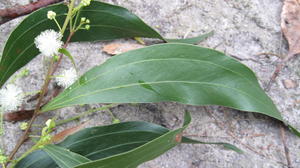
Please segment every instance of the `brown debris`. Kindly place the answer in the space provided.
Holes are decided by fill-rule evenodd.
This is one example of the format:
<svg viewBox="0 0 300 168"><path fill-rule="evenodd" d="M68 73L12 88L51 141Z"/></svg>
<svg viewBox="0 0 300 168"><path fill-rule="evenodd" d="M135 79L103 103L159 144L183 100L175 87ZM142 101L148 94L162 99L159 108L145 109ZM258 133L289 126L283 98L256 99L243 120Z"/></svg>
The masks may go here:
<svg viewBox="0 0 300 168"><path fill-rule="evenodd" d="M285 0L284 3L284 5L282 9L281 18L281 25L282 31L284 35L288 42L289 46L289 55L294 56L292 55L299 54L300 52L300 0Z"/></svg>
<svg viewBox="0 0 300 168"><path fill-rule="evenodd" d="M21 5L6 9L1 9L0 12L0 24L2 24L8 21L18 17L21 16L28 14L43 7L47 6L51 4L56 3L63 1L64 0L39 0L39 1L31 3L26 5L20 6Z"/></svg>
<svg viewBox="0 0 300 168"><path fill-rule="evenodd" d="M103 49L104 52L110 55L115 55L119 54L132 50L142 48L144 47L144 45L131 43L111 43L109 44L104 46Z"/></svg>
<svg viewBox="0 0 300 168"><path fill-rule="evenodd" d="M265 89L267 91L269 90L272 84L278 76L281 71L284 67L286 63L287 62L296 55L300 53L300 0L284 0L284 4L282 9L281 18L281 28L284 35L288 42L289 46L289 50L288 55L283 58L277 65L275 70L271 77L271 78Z"/></svg>
<svg viewBox="0 0 300 168"><path fill-rule="evenodd" d="M59 142L63 140L68 136L77 132L86 126L88 122L84 122L86 123L83 123L74 127L66 129L63 131L53 136L52 140L50 140L54 143L55 143Z"/></svg>

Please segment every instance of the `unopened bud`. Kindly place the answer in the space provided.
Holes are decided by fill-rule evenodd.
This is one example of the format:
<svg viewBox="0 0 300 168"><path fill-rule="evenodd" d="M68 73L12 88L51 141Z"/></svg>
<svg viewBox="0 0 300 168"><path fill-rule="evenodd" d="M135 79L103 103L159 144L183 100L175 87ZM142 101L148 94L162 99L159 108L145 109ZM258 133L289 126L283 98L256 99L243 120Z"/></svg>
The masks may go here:
<svg viewBox="0 0 300 168"><path fill-rule="evenodd" d="M81 0L81 4L84 6L89 6L91 1L92 0Z"/></svg>
<svg viewBox="0 0 300 168"><path fill-rule="evenodd" d="M84 18L83 16L81 19L81 22L85 22L86 20L85 16Z"/></svg>
<svg viewBox="0 0 300 168"><path fill-rule="evenodd" d="M121 122L120 121L119 119L114 119L113 122L113 124L117 124Z"/></svg>
<svg viewBox="0 0 300 168"><path fill-rule="evenodd" d="M28 123L26 122L22 122L20 125L20 129L22 130L26 130L28 127Z"/></svg>
<svg viewBox="0 0 300 168"><path fill-rule="evenodd" d="M90 25L85 25L85 29L88 30L90 29Z"/></svg>
<svg viewBox="0 0 300 168"><path fill-rule="evenodd" d="M56 13L52 11L48 11L47 16L47 18L51 20L55 19L56 15Z"/></svg>

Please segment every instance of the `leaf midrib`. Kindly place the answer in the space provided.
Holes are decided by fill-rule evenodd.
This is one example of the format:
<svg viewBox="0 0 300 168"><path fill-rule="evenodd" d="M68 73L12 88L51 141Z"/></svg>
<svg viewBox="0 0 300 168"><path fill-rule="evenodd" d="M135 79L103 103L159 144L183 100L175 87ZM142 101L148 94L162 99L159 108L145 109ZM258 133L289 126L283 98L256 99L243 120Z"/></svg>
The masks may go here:
<svg viewBox="0 0 300 168"><path fill-rule="evenodd" d="M116 145L109 147L99 150L93 152L86 155L84 156L89 157L95 154L108 150L124 146L135 144L143 143L150 142L148 141L130 141L130 143L125 143L117 145Z"/></svg>
<svg viewBox="0 0 300 168"><path fill-rule="evenodd" d="M111 135L115 135L125 133L136 133L140 132L143 133L147 133L160 134L160 133L152 131L145 130L147 131L141 130L127 130L123 131L119 131L103 134L102 134L95 136L91 136L87 138L79 140L73 143L69 144L64 147L68 148L72 148L70 147L76 144L82 143L83 142L88 141L95 138L103 137Z"/></svg>
<svg viewBox="0 0 300 168"><path fill-rule="evenodd" d="M63 153L61 154L68 158L77 163L80 164L81 162L75 159L69 155L67 155ZM88 159L86 158L85 157L80 155L80 154L75 153L71 151L73 154L74 155L78 155L76 156L81 158L79 159ZM58 152L54 149L45 148L45 150L52 151L52 153L50 154L56 153ZM65 148L61 149L67 151L67 149Z"/></svg>
<svg viewBox="0 0 300 168"><path fill-rule="evenodd" d="M176 130L167 132L158 137L147 143L131 150L129 150L129 151L118 154L108 157L98 160L97 161L97 162L101 161L115 157L122 156L120 155L125 155L140 149L141 148L142 148L150 143L153 143L153 141L157 141L157 140L165 137L170 136L170 134L172 135L173 133L183 131L181 130L185 129L186 126L183 126L185 127ZM74 168L77 168L79 166L84 165L82 164L79 165ZM163 143L162 141L161 143Z"/></svg>
<svg viewBox="0 0 300 168"><path fill-rule="evenodd" d="M152 85L166 83L181 83L194 84L207 85L211 85L217 87L221 87L226 88L237 91L238 92L243 95L247 95L246 96L251 98L258 103L264 106L266 105L260 101L258 101L257 97L254 97L248 94L247 93L234 88L229 87L224 85L224 86L219 84L215 84L206 82L197 82L179 81L161 81L159 82L146 82L142 84L147 84ZM93 94L87 94L75 97L76 98L70 99L69 99L70 101L66 101L62 103L60 103L53 107L52 108L56 109L61 108L67 106L61 104L65 104L63 103L69 102L73 100L77 98L83 97L89 95L95 94L101 92L109 90L117 89L121 87L123 88L128 87L138 86L141 84L139 83L133 83L135 84L124 85L116 87L114 87L103 89L93 92L91 93ZM252 111L254 112L263 113L260 111ZM274 110L270 109L268 109L272 111ZM45 110L44 112L47 111L49 110ZM58 105L62 105L61 107ZM50 109L51 111L51 107L50 105ZM268 108L270 107L268 106L267 106ZM72 104L75 105L77 104ZM47 108L49 109L49 107ZM266 114L265 112L264 114Z"/></svg>
<svg viewBox="0 0 300 168"><path fill-rule="evenodd" d="M92 82L92 81L96 80L102 76L109 73L114 72L121 69L131 65L147 62L158 61L163 61L178 60L182 61L182 60L186 61L190 61L201 62L213 65L214 66L219 67L226 70L238 75L247 80L249 80L247 81L256 85L256 83L255 83L249 79L244 76L244 75L240 73L227 68L228 67L223 66L219 64L216 64L211 61L207 61L194 59L178 58L166 58L164 59L153 59L141 60L121 65L113 69L103 72L97 76L86 81L86 83ZM65 97L62 96L67 96L73 92L76 91L77 88L80 88L81 85L79 84L80 85L76 84L78 85L74 87L74 88L60 97L56 98L55 100L51 102L52 104L59 101Z"/></svg>
<svg viewBox="0 0 300 168"><path fill-rule="evenodd" d="M68 165L66 161L65 163L65 161L61 159L57 156L56 155L51 153L52 152L47 152L48 155L52 155L49 157L51 158L51 156L57 159L58 160L63 163L63 164ZM76 162L76 163L80 164L80 162L79 162L76 160L75 160L71 157L71 160ZM63 155L66 157L70 158L68 155ZM47 148L46 150L48 150Z"/></svg>

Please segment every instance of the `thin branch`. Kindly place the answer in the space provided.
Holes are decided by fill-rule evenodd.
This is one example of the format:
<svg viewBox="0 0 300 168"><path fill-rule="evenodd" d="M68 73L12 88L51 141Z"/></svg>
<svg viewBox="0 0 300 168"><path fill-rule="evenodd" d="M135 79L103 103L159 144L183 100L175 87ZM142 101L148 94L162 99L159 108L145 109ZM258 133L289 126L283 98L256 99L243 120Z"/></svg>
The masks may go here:
<svg viewBox="0 0 300 168"><path fill-rule="evenodd" d="M27 128L20 139L19 140L15 147L9 156L8 160L10 161L13 160L14 157L17 152L22 145L28 138L29 133L31 129L33 123L40 113L40 108L42 104L45 93L47 91L49 84L51 80L50 75L52 73L54 64L54 60L52 58L52 61L49 70L48 70L44 84L42 87L39 99L34 112L33 116L30 121ZM7 164L9 163L8 161Z"/></svg>
<svg viewBox="0 0 300 168"><path fill-rule="evenodd" d="M272 85L275 81L276 79L279 75L282 70L285 66L288 61L292 59L295 55L293 54L287 54L289 55L285 58L281 60L282 61L278 63L275 70L272 75L266 87L265 86L265 91L269 91Z"/></svg>
<svg viewBox="0 0 300 168"><path fill-rule="evenodd" d="M281 129L280 127L281 133L281 138L283 145L286 158L287 162L288 168L292 168L291 160L290 157L289 150L286 143L286 139L285 130L283 126L281 124Z"/></svg>
<svg viewBox="0 0 300 168"><path fill-rule="evenodd" d="M22 6L20 5L10 8L0 10L0 25L9 21L15 18L28 14L41 8L55 3L61 2L64 0L40 0L36 2L35 2L25 5Z"/></svg>

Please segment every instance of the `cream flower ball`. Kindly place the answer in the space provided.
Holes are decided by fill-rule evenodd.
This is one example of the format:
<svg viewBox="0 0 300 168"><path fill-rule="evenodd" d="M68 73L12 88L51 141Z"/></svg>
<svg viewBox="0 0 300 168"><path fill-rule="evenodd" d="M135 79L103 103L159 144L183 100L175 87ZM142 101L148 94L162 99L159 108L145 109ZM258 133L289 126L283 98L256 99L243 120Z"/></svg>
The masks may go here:
<svg viewBox="0 0 300 168"><path fill-rule="evenodd" d="M62 47L63 43L61 40L62 36L60 33L55 31L51 29L44 31L39 35L35 38L35 44L36 46L42 54L48 57L54 56L54 55L58 54L58 50Z"/></svg>
<svg viewBox="0 0 300 168"><path fill-rule="evenodd" d="M6 87L0 90L0 104L4 110L10 111L15 110L17 110L18 106L19 106L22 104L24 97L24 95L22 89L18 87L17 86L12 84L8 84Z"/></svg>

